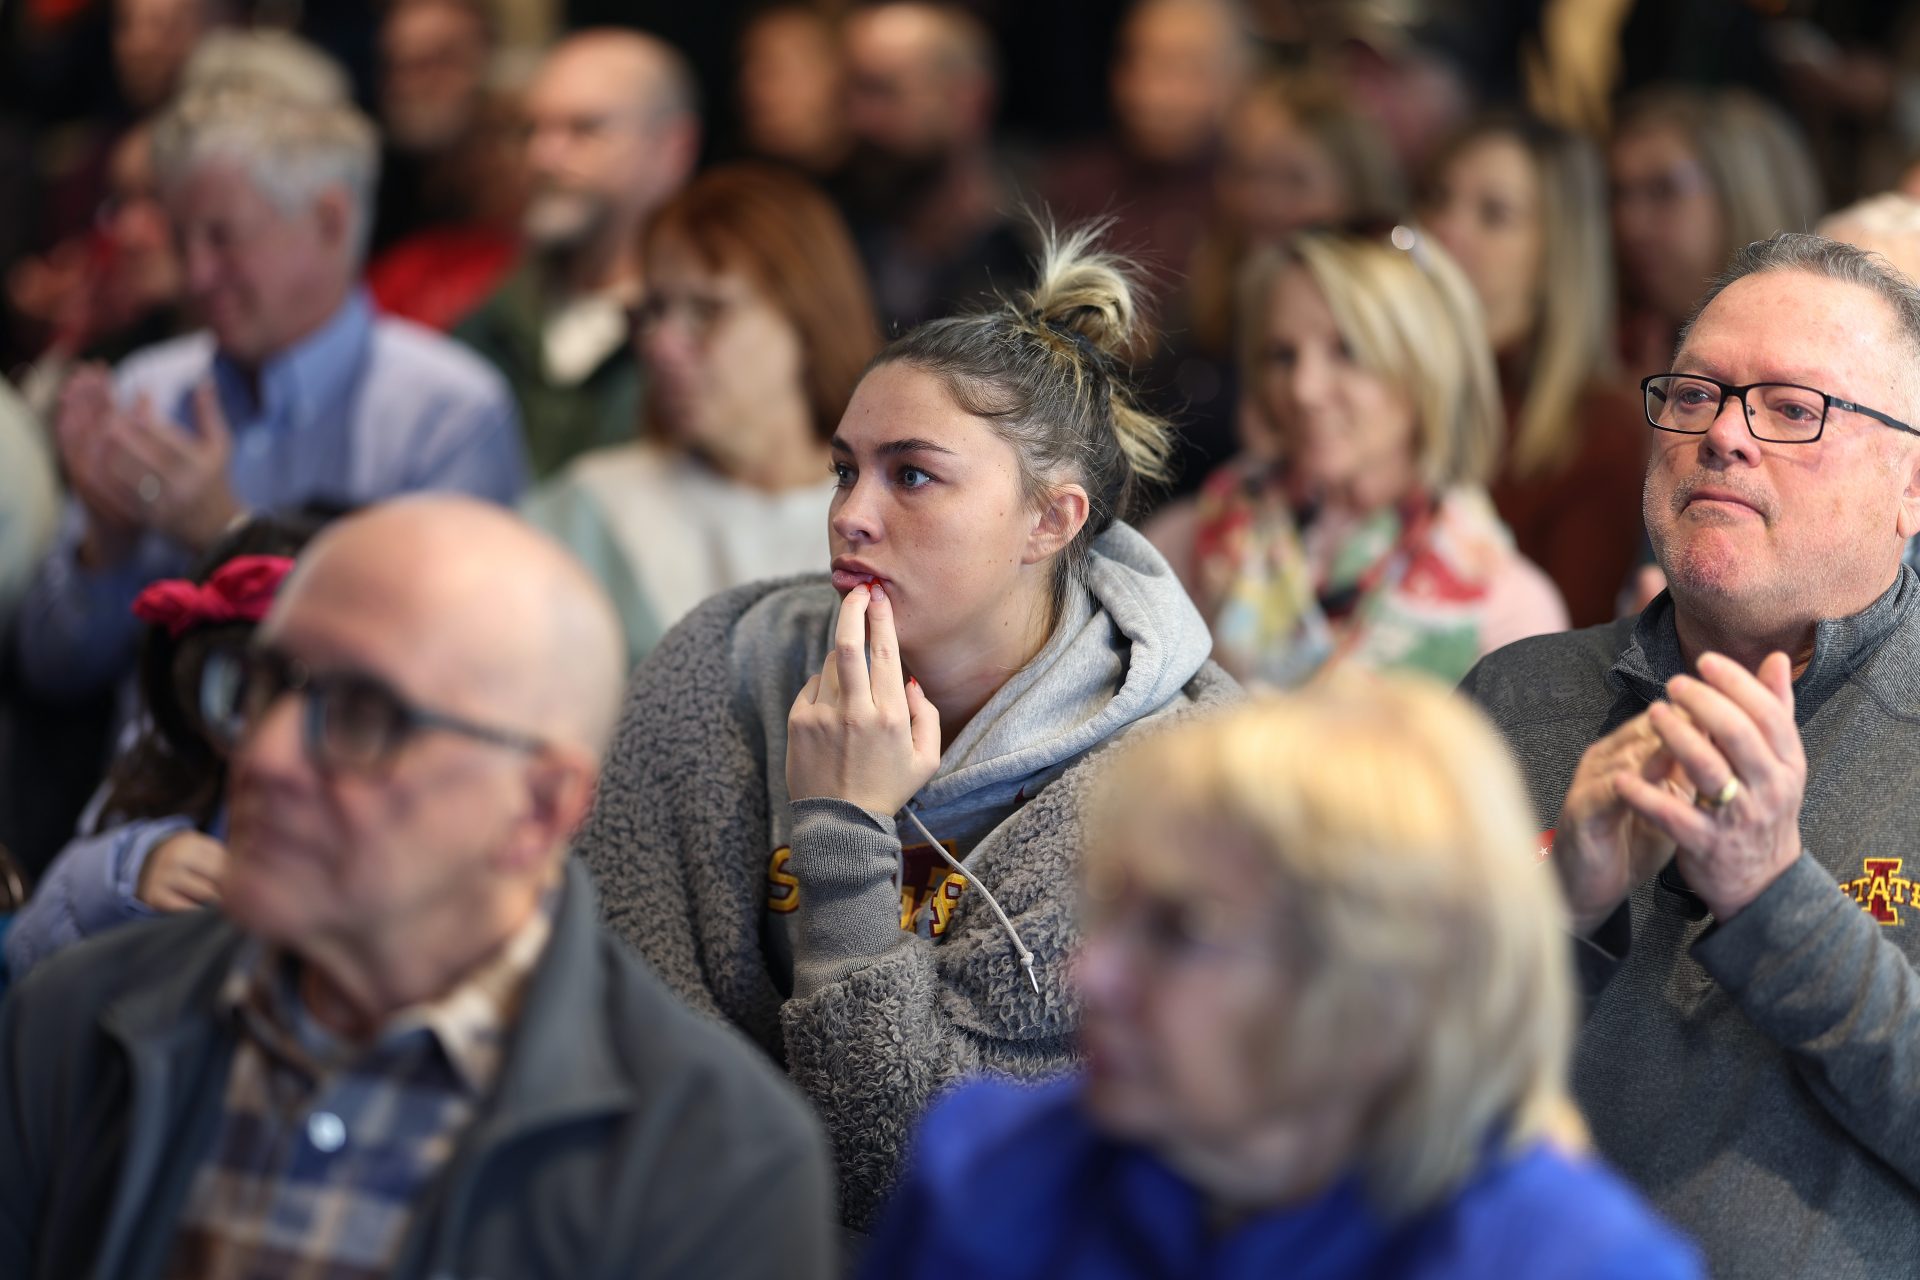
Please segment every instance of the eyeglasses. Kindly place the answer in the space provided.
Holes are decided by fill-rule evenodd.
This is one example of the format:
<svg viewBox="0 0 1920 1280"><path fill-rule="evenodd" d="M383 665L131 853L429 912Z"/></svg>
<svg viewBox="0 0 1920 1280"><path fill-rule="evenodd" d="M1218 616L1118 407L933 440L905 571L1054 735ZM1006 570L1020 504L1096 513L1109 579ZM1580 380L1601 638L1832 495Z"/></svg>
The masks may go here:
<svg viewBox="0 0 1920 1280"><path fill-rule="evenodd" d="M695 341L704 341L738 304L739 299L718 295L687 294L676 298L654 290L640 303L629 310L629 321L636 336L645 336L657 330L677 313L683 317L688 332Z"/></svg>
<svg viewBox="0 0 1920 1280"><path fill-rule="evenodd" d="M387 684L369 674L347 671L316 673L304 663L266 646L237 651L217 651L209 655L202 670L200 697L203 722L228 746L235 745L284 694L295 693L303 696L302 741L310 763L323 771L372 772L384 767L413 735L430 730L447 732L529 753L543 751L547 744L531 735L482 725L408 703Z"/></svg>
<svg viewBox="0 0 1920 1280"><path fill-rule="evenodd" d="M1090 872L1082 885L1081 920L1084 935L1122 944L1156 970L1188 961L1209 962L1226 960L1258 952L1258 941L1234 930L1221 916L1219 905L1148 888L1126 872Z"/></svg>
<svg viewBox="0 0 1920 1280"><path fill-rule="evenodd" d="M1687 165L1673 168L1637 181L1616 181L1610 188L1610 200L1615 207L1645 204L1658 208L1668 208L1696 194L1711 191L1707 174L1696 166Z"/></svg>
<svg viewBox="0 0 1920 1280"><path fill-rule="evenodd" d="M1772 443L1805 444L1820 440L1830 408L1862 414L1896 430L1920 436L1920 431L1884 413L1806 386L1784 383L1762 383L1734 386L1700 375L1668 374L1646 377L1642 382L1646 419L1655 429L1682 434L1701 435L1709 431L1730 397L1741 401L1748 432L1756 439Z"/></svg>

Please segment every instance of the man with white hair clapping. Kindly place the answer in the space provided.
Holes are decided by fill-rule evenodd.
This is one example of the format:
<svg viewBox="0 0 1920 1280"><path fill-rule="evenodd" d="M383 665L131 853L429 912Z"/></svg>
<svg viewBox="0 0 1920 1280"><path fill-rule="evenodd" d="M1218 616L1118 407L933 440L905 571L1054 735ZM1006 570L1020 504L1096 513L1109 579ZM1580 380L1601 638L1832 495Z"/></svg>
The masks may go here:
<svg viewBox="0 0 1920 1280"><path fill-rule="evenodd" d="M419 488L457 490L504 503L516 498L525 474L515 410L501 377L459 346L408 323L377 317L358 282L378 164L374 128L349 103L314 89L330 82L324 57L287 39L239 38L216 73L195 77L154 127L155 168L181 247L189 300L206 328L135 354L112 373L97 365L78 370L62 392L55 433L73 496L55 544L37 575L20 617L19 656L27 685L47 696L76 695L105 686L128 669L137 633L129 603L145 583L182 572L237 514L321 500L353 506Z"/></svg>

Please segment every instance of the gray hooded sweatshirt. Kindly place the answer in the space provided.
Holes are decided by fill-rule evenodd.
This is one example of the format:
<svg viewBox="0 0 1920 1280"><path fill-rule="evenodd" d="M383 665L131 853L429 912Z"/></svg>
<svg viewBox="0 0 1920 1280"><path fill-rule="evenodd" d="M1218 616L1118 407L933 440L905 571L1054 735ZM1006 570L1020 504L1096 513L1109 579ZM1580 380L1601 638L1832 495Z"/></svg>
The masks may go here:
<svg viewBox="0 0 1920 1280"><path fill-rule="evenodd" d="M1920 1273L1920 907L1920 861L1904 851L1920 823L1920 579L1904 568L1893 587L1861 615L1819 623L1811 663L1795 684L1796 717L1810 768L1801 819L1803 856L1730 922L1716 922L1670 864L1578 949L1592 1004L1577 1048L1574 1088L1601 1150L1704 1247L1716 1276L1875 1280ZM1461 686L1502 727L1520 759L1543 830L1554 825L1577 762L1590 744L1648 706L1684 668L1669 596L1660 596L1638 620L1518 642L1483 659Z"/></svg>
<svg viewBox="0 0 1920 1280"><path fill-rule="evenodd" d="M817 1106L836 1148L846 1222L864 1226L893 1182L912 1125L941 1085L983 1070L1037 1078L1072 1066L1074 1008L1064 969L1072 945L1082 809L1106 747L1129 729L1184 709L1236 698L1234 682L1209 661L1210 633L1166 563L1134 530L1118 523L1094 542L1082 589L1072 592L1050 642L967 724L910 806L966 869L957 875L929 851L912 823L835 800L788 801L785 790L785 725L794 697L828 652L840 599L822 578L754 585L714 598L674 629L636 674L596 807L577 843L600 884L610 924L690 1003L737 1025L777 1058ZM1036 993L978 885L994 893L1035 962Z"/></svg>

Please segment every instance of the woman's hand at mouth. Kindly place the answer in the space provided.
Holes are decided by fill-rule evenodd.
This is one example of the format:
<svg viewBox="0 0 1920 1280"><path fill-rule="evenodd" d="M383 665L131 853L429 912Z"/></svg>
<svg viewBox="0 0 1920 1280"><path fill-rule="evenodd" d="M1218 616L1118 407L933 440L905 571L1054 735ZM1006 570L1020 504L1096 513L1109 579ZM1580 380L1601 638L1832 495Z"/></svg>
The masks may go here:
<svg viewBox="0 0 1920 1280"><path fill-rule="evenodd" d="M819 674L810 678L790 709L786 781L791 799L836 798L881 814L896 814L938 769L941 738L938 712L917 683L904 677L891 602L880 583L855 587L842 598L833 645Z"/></svg>

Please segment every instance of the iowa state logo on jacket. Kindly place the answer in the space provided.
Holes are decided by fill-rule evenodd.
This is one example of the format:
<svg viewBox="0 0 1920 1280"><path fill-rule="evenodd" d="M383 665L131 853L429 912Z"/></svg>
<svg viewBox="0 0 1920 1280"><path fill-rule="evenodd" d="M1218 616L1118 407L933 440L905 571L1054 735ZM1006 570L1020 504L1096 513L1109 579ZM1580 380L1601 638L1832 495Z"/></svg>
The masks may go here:
<svg viewBox="0 0 1920 1280"><path fill-rule="evenodd" d="M942 936L967 884L967 878L947 865L935 852L932 846L925 843L903 847L901 856L902 876L900 887L902 930L933 939ZM801 889L799 881L790 869L791 847L782 846L774 850L768 866L768 910L786 915L798 909ZM956 842L942 841L949 855L960 856Z"/></svg>
<svg viewBox="0 0 1920 1280"><path fill-rule="evenodd" d="M1864 875L1856 879L1840 883L1839 888L1855 901L1883 927L1903 926L1907 920L1900 908L1920 910L1920 895L1916 895L1914 882L1900 875L1903 858L1868 858L1863 860Z"/></svg>

